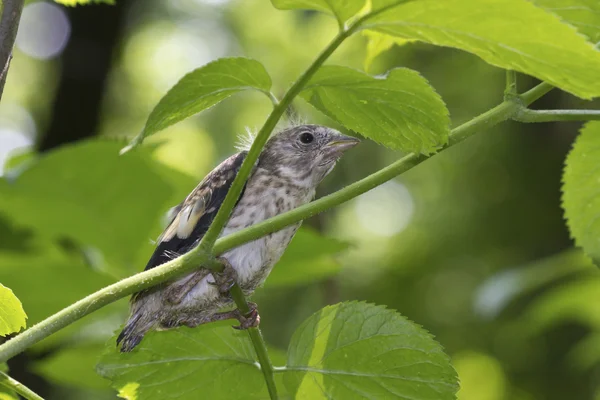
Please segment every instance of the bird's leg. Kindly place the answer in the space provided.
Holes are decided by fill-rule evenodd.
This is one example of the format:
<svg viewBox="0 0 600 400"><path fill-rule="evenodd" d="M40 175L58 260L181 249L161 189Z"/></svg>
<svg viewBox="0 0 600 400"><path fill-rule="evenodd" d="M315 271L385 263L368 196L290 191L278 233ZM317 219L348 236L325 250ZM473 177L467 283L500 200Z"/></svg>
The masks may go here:
<svg viewBox="0 0 600 400"><path fill-rule="evenodd" d="M237 326L233 326L234 329L243 330L253 327L257 327L260 321L260 317L258 313L257 306L255 303L249 302L250 313L244 315L237 309L225 312L216 313L208 317L197 318L191 317L180 321L180 324L187 326L191 328L207 323L231 319L237 319L241 325Z"/></svg>
<svg viewBox="0 0 600 400"><path fill-rule="evenodd" d="M220 272L211 272L215 280L215 283L209 282L209 283L217 287L220 293L225 295L229 294L230 289L234 286L237 280L237 272L232 266L226 258L222 257L217 257L217 261L225 268Z"/></svg>
<svg viewBox="0 0 600 400"><path fill-rule="evenodd" d="M188 279L181 283L173 284L169 285L165 290L164 296L167 301L172 304L179 304L188 293L208 274L206 270L200 270L191 274Z"/></svg>

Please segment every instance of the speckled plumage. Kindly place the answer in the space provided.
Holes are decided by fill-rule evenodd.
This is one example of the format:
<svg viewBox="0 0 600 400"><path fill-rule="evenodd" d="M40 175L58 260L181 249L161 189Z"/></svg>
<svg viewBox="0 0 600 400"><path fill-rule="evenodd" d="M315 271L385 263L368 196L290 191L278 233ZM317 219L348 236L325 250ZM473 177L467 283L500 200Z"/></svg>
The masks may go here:
<svg viewBox="0 0 600 400"><path fill-rule="evenodd" d="M314 199L316 187L333 168L343 151L355 145L358 141L329 128L315 125L303 125L284 130L269 140L251 174L240 198L220 236L225 236L281 213L291 210ZM194 272L162 285L136 294L132 298L130 318L118 340L122 351L130 351L139 343L145 332L151 329L166 329L182 325L196 326L219 318L219 310L232 305L232 300L214 285L215 277L206 269L200 268ZM181 204L174 209L174 217L159 239L159 243L146 268L152 268L188 251L198 243L210 225L245 157L244 151L230 157L213 170ZM225 252L222 256L235 270L236 280L246 295L252 294L255 289L262 284L289 244L300 224L299 223ZM304 143L309 136L313 139L308 143Z"/></svg>

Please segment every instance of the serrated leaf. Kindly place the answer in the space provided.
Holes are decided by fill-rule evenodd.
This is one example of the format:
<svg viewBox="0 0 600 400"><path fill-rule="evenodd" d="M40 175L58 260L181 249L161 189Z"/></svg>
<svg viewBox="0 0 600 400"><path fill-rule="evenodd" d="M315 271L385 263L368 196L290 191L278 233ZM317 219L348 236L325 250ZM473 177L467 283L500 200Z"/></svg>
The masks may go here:
<svg viewBox="0 0 600 400"><path fill-rule="evenodd" d="M265 286L270 288L280 286L298 285L321 280L334 275L339 271L340 266L332 256L347 249L350 244L334 239L325 237L313 230L306 228L302 228L296 234L280 260L270 274L266 282Z"/></svg>
<svg viewBox="0 0 600 400"><path fill-rule="evenodd" d="M97 367L97 371L104 377L111 380L114 388L119 390L128 385L130 389L138 384L135 391L139 400L162 400L166 397L181 399L195 399L199 398L216 399L259 399L268 398L262 373L257 363L255 353L247 333L233 330L230 322L206 324L192 329L183 327L173 330L148 333L142 342L130 353L118 353L113 339L108 343L106 351Z"/></svg>
<svg viewBox="0 0 600 400"><path fill-rule="evenodd" d="M141 267L135 264L137 251L145 245L150 249L149 240L157 234L153 230L159 217L172 205L173 187L162 175L167 168L153 160L150 149L144 149L119 157L120 143L97 140L89 140L57 149L28 164L26 169L10 181L0 180L0 213L9 218L16 226L34 229L37 234L54 239L68 239L85 249L91 247L99 250L106 261L138 271Z"/></svg>
<svg viewBox="0 0 600 400"><path fill-rule="evenodd" d="M584 34L594 43L600 41L600 2L596 0L533 0L536 5L558 15L565 21L576 27L578 31Z"/></svg>
<svg viewBox="0 0 600 400"><path fill-rule="evenodd" d="M428 82L415 71L403 68L393 69L385 78L375 78L353 69L339 66L325 66L320 69L309 82L301 96L316 108L338 122L362 135L393 149L426 154L433 153L447 142L450 122L445 104Z"/></svg>
<svg viewBox="0 0 600 400"><path fill-rule="evenodd" d="M66 6L88 5L91 4L100 4L104 3L105 4L114 5L116 4L115 0L55 0L57 3L62 4Z"/></svg>
<svg viewBox="0 0 600 400"><path fill-rule="evenodd" d="M347 302L324 308L306 320L294 333L289 347L287 369L284 380L290 391L296 393L296 399L389 399L436 400L454 399L458 389L457 376L441 346L427 332L398 313L381 306L356 302Z"/></svg>
<svg viewBox="0 0 600 400"><path fill-rule="evenodd" d="M19 331L26 326L26 321L27 317L21 303L12 290L0 284L0 336L4 336Z"/></svg>
<svg viewBox="0 0 600 400"><path fill-rule="evenodd" d="M237 57L239 58L222 58L207 64L187 74L163 97L152 111L142 132L129 145L121 151L125 152L139 144L145 138L178 122L213 106L221 101L238 92L250 89L254 89L263 92L269 92L271 87L271 78L261 63L252 59Z"/></svg>
<svg viewBox="0 0 600 400"><path fill-rule="evenodd" d="M492 65L525 73L549 82L564 90L586 99L600 95L600 81L596 73L600 68L600 52L571 26L562 22L557 16L535 6L527 0L423 0L408 2L386 10L368 19L361 27L395 36L461 49L475 54Z"/></svg>
<svg viewBox="0 0 600 400"><path fill-rule="evenodd" d="M350 18L357 14L365 5L365 0L271 0L274 7L282 10L303 9L315 10L334 15L338 21L342 24Z"/></svg>
<svg viewBox="0 0 600 400"><path fill-rule="evenodd" d="M582 248L584 252L592 258L596 265L600 265L600 150L600 122L589 122L583 128L567 158L563 175L562 200L568 227L576 245Z"/></svg>

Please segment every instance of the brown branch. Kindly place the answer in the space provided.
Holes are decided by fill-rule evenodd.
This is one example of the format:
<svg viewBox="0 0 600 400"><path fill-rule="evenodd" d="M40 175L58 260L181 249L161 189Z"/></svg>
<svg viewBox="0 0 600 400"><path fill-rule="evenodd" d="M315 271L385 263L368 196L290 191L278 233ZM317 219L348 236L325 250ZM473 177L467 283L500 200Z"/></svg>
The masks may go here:
<svg viewBox="0 0 600 400"><path fill-rule="evenodd" d="M3 7L0 22L0 66L2 66L2 70L0 74L0 100L2 96L12 55L13 48L24 4L24 0L3 0Z"/></svg>

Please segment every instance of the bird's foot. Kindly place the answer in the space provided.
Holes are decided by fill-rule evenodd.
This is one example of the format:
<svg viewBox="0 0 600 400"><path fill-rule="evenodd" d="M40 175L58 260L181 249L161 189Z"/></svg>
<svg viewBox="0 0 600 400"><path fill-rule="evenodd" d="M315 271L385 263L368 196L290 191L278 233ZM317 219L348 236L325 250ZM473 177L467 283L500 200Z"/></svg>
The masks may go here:
<svg viewBox="0 0 600 400"><path fill-rule="evenodd" d="M224 267L221 272L212 272L215 282L208 282L212 285L216 286L220 293L225 295L229 293L230 289L234 286L237 280L237 272L231 265L227 259L223 257L218 257L217 260Z"/></svg>
<svg viewBox="0 0 600 400"><path fill-rule="evenodd" d="M233 326L234 329L243 330L258 326L260 321L260 317L258 313L257 306L255 303L247 302L251 312L244 314L238 309L224 312L216 313L210 316L199 318L191 315L189 318L184 318L179 320L177 325L184 325L188 327L193 328L207 323L221 321L231 319L235 319L239 321L240 325L238 326Z"/></svg>
<svg viewBox="0 0 600 400"><path fill-rule="evenodd" d="M237 314L234 317L239 320L240 326L233 326L234 329L241 330L246 330L246 329L258 327L260 322L260 316L257 308L257 304L252 302L248 302L248 307L249 305L250 311L246 314L242 314L239 309L232 311Z"/></svg>

